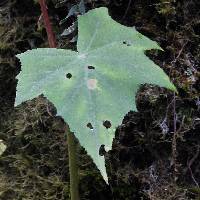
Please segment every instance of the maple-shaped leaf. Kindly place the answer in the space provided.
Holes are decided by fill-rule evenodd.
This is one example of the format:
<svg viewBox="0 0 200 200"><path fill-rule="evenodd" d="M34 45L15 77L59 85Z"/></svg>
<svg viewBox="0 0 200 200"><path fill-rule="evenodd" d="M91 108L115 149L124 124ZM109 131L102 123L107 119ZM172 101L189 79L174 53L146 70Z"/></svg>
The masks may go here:
<svg viewBox="0 0 200 200"><path fill-rule="evenodd" d="M81 144L87 151L99 169L105 180L107 180L104 157L99 154L99 150L103 144L106 150L111 149L115 131L117 126L121 123L124 115L131 110L136 110L135 97L137 91L140 85L145 83L154 84L174 90L176 89L165 73L144 54L144 50L155 49L161 49L155 42L142 35L133 28L127 27L120 24L115 21L109 16L107 8L99 8L90 11L84 15L78 17L78 31L77 52L65 49L45 48L30 50L16 56L21 60L22 66L22 70L18 77L19 80L17 88L16 105L28 99L30 99L42 93L56 106L58 114L62 116L69 125L72 132L74 132Z"/></svg>

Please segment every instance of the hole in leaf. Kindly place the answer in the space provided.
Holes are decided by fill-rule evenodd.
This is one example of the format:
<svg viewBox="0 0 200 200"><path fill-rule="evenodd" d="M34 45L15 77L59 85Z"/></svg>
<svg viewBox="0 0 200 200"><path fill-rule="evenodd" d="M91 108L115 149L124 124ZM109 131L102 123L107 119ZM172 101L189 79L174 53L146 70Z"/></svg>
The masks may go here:
<svg viewBox="0 0 200 200"><path fill-rule="evenodd" d="M101 145L99 149L99 154L100 156L104 156L106 153L105 149L105 145Z"/></svg>
<svg viewBox="0 0 200 200"><path fill-rule="evenodd" d="M88 66L88 69L94 69L96 68L92 66Z"/></svg>
<svg viewBox="0 0 200 200"><path fill-rule="evenodd" d="M111 128L112 125L110 121L106 120L103 122L103 126L108 129Z"/></svg>
<svg viewBox="0 0 200 200"><path fill-rule="evenodd" d="M123 41L123 45L124 44L128 46L131 46L131 43L127 41Z"/></svg>
<svg viewBox="0 0 200 200"><path fill-rule="evenodd" d="M92 130L93 130L93 127L91 123L89 122L87 125L88 128Z"/></svg>
<svg viewBox="0 0 200 200"><path fill-rule="evenodd" d="M72 74L71 73L67 73L66 76L66 78L71 79L72 78Z"/></svg>

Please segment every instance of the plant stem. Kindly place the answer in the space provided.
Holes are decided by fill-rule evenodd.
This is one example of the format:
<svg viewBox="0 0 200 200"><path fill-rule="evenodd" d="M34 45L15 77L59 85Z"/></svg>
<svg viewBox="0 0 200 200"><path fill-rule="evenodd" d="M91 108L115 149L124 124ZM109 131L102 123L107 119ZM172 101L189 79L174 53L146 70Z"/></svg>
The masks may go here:
<svg viewBox="0 0 200 200"><path fill-rule="evenodd" d="M73 133L71 132L70 131L69 127L66 127L67 140L68 144L68 151L69 163L70 181L70 190L71 200L79 200L79 177L78 172L77 155L77 146L75 137Z"/></svg>
<svg viewBox="0 0 200 200"><path fill-rule="evenodd" d="M47 11L47 7L45 1L46 0L39 0L40 5L41 9L44 22L48 38L48 40L50 48L56 48L57 44L56 46L56 40L54 34L52 30L52 27L50 23L49 16Z"/></svg>
<svg viewBox="0 0 200 200"><path fill-rule="evenodd" d="M79 176L78 172L77 155L77 147L76 140L74 135L70 130L68 126L66 126L65 131L67 136L68 148L69 165L70 181L70 192L71 200L79 200ZM40 5L43 17L46 30L48 36L48 40L50 48L56 48L56 41L49 18L46 5L45 0L39 0Z"/></svg>

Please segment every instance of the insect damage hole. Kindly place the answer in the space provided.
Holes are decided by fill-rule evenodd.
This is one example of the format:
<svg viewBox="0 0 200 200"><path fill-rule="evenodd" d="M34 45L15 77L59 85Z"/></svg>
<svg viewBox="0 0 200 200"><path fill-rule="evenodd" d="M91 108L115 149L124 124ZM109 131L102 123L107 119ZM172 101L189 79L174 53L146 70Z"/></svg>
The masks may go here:
<svg viewBox="0 0 200 200"><path fill-rule="evenodd" d="M95 67L91 66L88 66L88 69L93 69L94 71Z"/></svg>
<svg viewBox="0 0 200 200"><path fill-rule="evenodd" d="M67 79L71 79L72 78L72 74L71 73L67 73L66 76Z"/></svg>
<svg viewBox="0 0 200 200"><path fill-rule="evenodd" d="M99 149L99 154L100 156L104 156L106 154L105 145L102 144Z"/></svg>
<svg viewBox="0 0 200 200"><path fill-rule="evenodd" d="M103 120L103 126L107 129L111 128L112 125L110 121L109 120L105 120L104 122Z"/></svg>
<svg viewBox="0 0 200 200"><path fill-rule="evenodd" d="M93 127L91 123L90 122L86 125L89 129L93 130Z"/></svg>
<svg viewBox="0 0 200 200"><path fill-rule="evenodd" d="M123 41L123 44L127 46L131 46L131 43L127 41Z"/></svg>

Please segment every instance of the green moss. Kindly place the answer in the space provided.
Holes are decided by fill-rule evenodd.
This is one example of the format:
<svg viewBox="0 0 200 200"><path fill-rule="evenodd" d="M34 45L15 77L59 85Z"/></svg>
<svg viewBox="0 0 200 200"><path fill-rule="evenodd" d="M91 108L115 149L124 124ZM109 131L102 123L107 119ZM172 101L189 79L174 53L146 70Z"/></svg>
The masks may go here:
<svg viewBox="0 0 200 200"><path fill-rule="evenodd" d="M12 45L8 43L6 43L0 42L0 54L2 55L8 53L10 50L11 52Z"/></svg>
<svg viewBox="0 0 200 200"><path fill-rule="evenodd" d="M175 0L167 0L169 1L163 0L159 0L159 3L156 4L156 8L159 14L160 13L162 15L167 15L174 14L175 12L175 6L174 8L173 4Z"/></svg>
<svg viewBox="0 0 200 200"><path fill-rule="evenodd" d="M198 187L192 187L187 189L188 191L188 195L190 196L191 195L195 197L192 199L196 200L200 200L200 188Z"/></svg>

